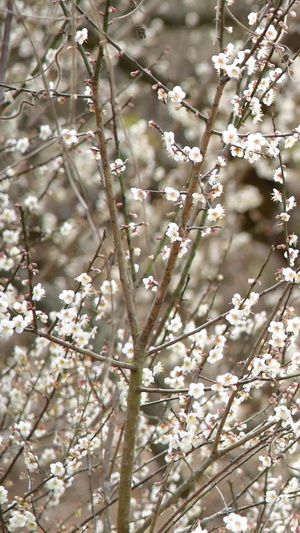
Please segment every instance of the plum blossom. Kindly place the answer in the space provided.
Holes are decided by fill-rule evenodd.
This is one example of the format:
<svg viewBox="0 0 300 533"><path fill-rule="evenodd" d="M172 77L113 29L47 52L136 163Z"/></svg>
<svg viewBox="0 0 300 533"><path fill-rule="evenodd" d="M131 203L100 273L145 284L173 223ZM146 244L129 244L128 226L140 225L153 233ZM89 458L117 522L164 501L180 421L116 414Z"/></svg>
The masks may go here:
<svg viewBox="0 0 300 533"><path fill-rule="evenodd" d="M274 408L275 414L274 418L276 421L280 421L284 428L288 425L292 424L292 419L290 410L284 405L280 405Z"/></svg>
<svg viewBox="0 0 300 533"><path fill-rule="evenodd" d="M110 164L110 169L112 174L119 175L125 171L126 167L126 160L125 162L121 159L119 158L114 161L114 162Z"/></svg>
<svg viewBox="0 0 300 533"><path fill-rule="evenodd" d="M262 135L261 133L256 133L254 134L250 134L247 138L247 149L248 151L259 152L261 151L263 146L267 143L265 139Z"/></svg>
<svg viewBox="0 0 300 533"><path fill-rule="evenodd" d="M27 327L28 323L27 319L26 319L20 315L16 315L18 316L13 317L12 321L14 325L14 329L16 333L22 333L26 327Z"/></svg>
<svg viewBox="0 0 300 533"><path fill-rule="evenodd" d="M256 12L250 12L248 15L248 22L250 26L252 26L257 23L259 14Z"/></svg>
<svg viewBox="0 0 300 533"><path fill-rule="evenodd" d="M65 469L62 463L60 462L56 462L58 463L54 463L50 464L50 470L52 475L59 477L63 477L65 473Z"/></svg>
<svg viewBox="0 0 300 533"><path fill-rule="evenodd" d="M225 217L225 212L224 208L221 204L217 204L214 208L209 208L207 212L207 217L208 221L216 222L220 220Z"/></svg>
<svg viewBox="0 0 300 533"><path fill-rule="evenodd" d="M196 526L198 527L191 532L194 533L207 533L207 530L202 528L201 526Z"/></svg>
<svg viewBox="0 0 300 533"><path fill-rule="evenodd" d="M178 240L179 241L183 240L182 239L179 234L179 228L177 224L175 223L169 223L166 233L166 235L170 238L171 242L172 243Z"/></svg>
<svg viewBox="0 0 300 533"><path fill-rule="evenodd" d="M128 359L132 359L134 355L134 348L132 342L126 342L123 348L122 347L122 352Z"/></svg>
<svg viewBox="0 0 300 533"><path fill-rule="evenodd" d="M88 32L87 28L82 28L82 30L78 30L76 33L75 38L75 42L79 44L79 45L83 45L83 44L88 38Z"/></svg>
<svg viewBox="0 0 300 533"><path fill-rule="evenodd" d="M180 249L178 255L179 259L180 258L187 254L189 249L189 246L188 246L191 241L191 239L183 239L181 243L180 244Z"/></svg>
<svg viewBox="0 0 300 533"><path fill-rule="evenodd" d="M48 139L52 134L52 131L48 124L43 124L45 125L41 125L40 128L39 138L44 141Z"/></svg>
<svg viewBox="0 0 300 533"><path fill-rule="evenodd" d="M139 201L143 202L147 197L147 192L142 190L143 189L134 188L132 188L130 189L133 196L133 199Z"/></svg>
<svg viewBox="0 0 300 533"><path fill-rule="evenodd" d="M237 129L235 128L233 124L229 124L227 128L227 130L223 131L222 136L223 142L226 144L235 144L239 141L239 137L237 133Z"/></svg>
<svg viewBox="0 0 300 533"><path fill-rule="evenodd" d="M226 73L230 78L239 79L241 76L242 72L240 68L239 68L237 64L233 63L234 64L227 65L225 68Z"/></svg>
<svg viewBox="0 0 300 533"><path fill-rule="evenodd" d="M64 303L68 305L73 303L75 298L75 292L72 290L63 290L59 295L59 299L63 300Z"/></svg>
<svg viewBox="0 0 300 533"><path fill-rule="evenodd" d="M194 163L198 163L202 162L203 158L199 148L198 147L194 147L189 151L189 155L188 156L190 160Z"/></svg>
<svg viewBox="0 0 300 533"><path fill-rule="evenodd" d="M227 530L231 531L235 533L243 532L247 530L248 526L247 518L242 516L235 513L230 513L228 516L223 519L224 522Z"/></svg>
<svg viewBox="0 0 300 533"><path fill-rule="evenodd" d="M160 100L164 102L165 104L167 101L168 95L167 91L162 88L158 88L157 93L158 100Z"/></svg>
<svg viewBox="0 0 300 533"><path fill-rule="evenodd" d="M217 384L218 383L224 386L224 387L228 387L233 385L237 383L238 381L238 377L230 373L227 373L216 377Z"/></svg>
<svg viewBox="0 0 300 533"><path fill-rule="evenodd" d="M7 502L7 498L8 492L3 486L0 486L0 505L2 505Z"/></svg>
<svg viewBox="0 0 300 533"><path fill-rule="evenodd" d="M273 187L273 192L271 193L271 197L272 201L276 202L277 203L282 202L282 193L276 189L274 188Z"/></svg>
<svg viewBox="0 0 300 533"><path fill-rule="evenodd" d="M163 140L165 145L167 148L171 146L175 143L175 137L173 132L172 131L170 132L164 132L163 136Z"/></svg>
<svg viewBox="0 0 300 533"><path fill-rule="evenodd" d="M291 210L295 207L296 207L297 203L294 196L289 197L286 201L286 211L290 211Z"/></svg>
<svg viewBox="0 0 300 533"><path fill-rule="evenodd" d="M38 283L34 288L33 286L32 296L32 300L35 301L39 301L43 298L45 297L46 293L45 289L42 287L41 283Z"/></svg>
<svg viewBox="0 0 300 533"><path fill-rule="evenodd" d="M23 154L24 153L25 153L29 146L29 139L26 137L25 137L18 140L16 146L16 150L17 150Z"/></svg>
<svg viewBox="0 0 300 533"><path fill-rule="evenodd" d="M78 143L78 135L75 129L72 129L70 130L66 128L64 128L61 132L61 136L64 141L66 144L66 145L70 146Z"/></svg>
<svg viewBox="0 0 300 533"><path fill-rule="evenodd" d="M182 327L182 323L179 315L177 315L177 316L173 318L170 322L170 323L167 327L168 330L173 332L174 333L178 332L181 328Z"/></svg>
<svg viewBox="0 0 300 533"><path fill-rule="evenodd" d="M171 101L172 102L177 103L181 103L181 101L185 98L186 94L182 89L180 86L175 86L172 90L168 92L168 97Z"/></svg>
<svg viewBox="0 0 300 533"><path fill-rule="evenodd" d="M180 192L175 189L171 187L165 187L164 192L168 201L171 201L176 202L180 197Z"/></svg>
<svg viewBox="0 0 300 533"><path fill-rule="evenodd" d="M189 386L189 388L188 395L193 397L193 398L197 399L204 395L204 385L201 383L191 383Z"/></svg>
<svg viewBox="0 0 300 533"><path fill-rule="evenodd" d="M273 41L277 38L277 32L273 24L270 24L265 34L265 36L268 40Z"/></svg>
<svg viewBox="0 0 300 533"><path fill-rule="evenodd" d="M84 272L75 278L75 281L78 281L84 287L92 281L92 279L88 274Z"/></svg>
<svg viewBox="0 0 300 533"><path fill-rule="evenodd" d="M15 325L13 321L6 318L5 318L1 320L0 325L0 337L8 338L9 337L13 335Z"/></svg>
<svg viewBox="0 0 300 533"><path fill-rule="evenodd" d="M158 287L158 283L154 280L153 276L148 276L148 278L144 278L143 281L145 289L150 290L153 292L156 292Z"/></svg>
<svg viewBox="0 0 300 533"><path fill-rule="evenodd" d="M92 154L93 158L98 161L101 160L101 154L100 149L94 146L92 146L87 152L88 154Z"/></svg>
<svg viewBox="0 0 300 533"><path fill-rule="evenodd" d="M218 54L220 55L216 55L212 56L212 60L214 64L215 69L220 73L220 70L223 70L227 65L227 58L225 54L223 53Z"/></svg>
<svg viewBox="0 0 300 533"><path fill-rule="evenodd" d="M295 276L296 274L294 270L293 270L289 267L285 268L283 268L281 272L283 277L285 281L290 282L294 282L295 280Z"/></svg>
<svg viewBox="0 0 300 533"><path fill-rule="evenodd" d="M27 520L25 514L18 510L12 510L10 519L9 520L8 529L9 531L13 531L17 528L23 528L26 524Z"/></svg>
<svg viewBox="0 0 300 533"><path fill-rule="evenodd" d="M31 212L34 213L38 213L40 208L39 203L38 205L38 200L36 196L31 195L26 198L25 197L24 203L25 207Z"/></svg>
<svg viewBox="0 0 300 533"><path fill-rule="evenodd" d="M275 171L274 169L273 179L279 183L283 183L283 181L286 177L286 172L279 167Z"/></svg>
<svg viewBox="0 0 300 533"><path fill-rule="evenodd" d="M299 254L299 250L294 249L292 248L288 248L288 250L284 253L284 257L287 259L289 259L290 266L294 266L296 260Z"/></svg>

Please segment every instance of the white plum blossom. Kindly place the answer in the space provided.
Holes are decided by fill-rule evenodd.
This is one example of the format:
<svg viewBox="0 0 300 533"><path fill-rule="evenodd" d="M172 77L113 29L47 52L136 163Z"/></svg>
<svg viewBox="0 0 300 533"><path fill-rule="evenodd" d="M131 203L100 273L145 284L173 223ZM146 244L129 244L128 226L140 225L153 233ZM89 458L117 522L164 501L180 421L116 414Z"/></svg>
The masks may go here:
<svg viewBox="0 0 300 533"><path fill-rule="evenodd" d="M224 69L227 65L227 58L225 54L223 53L218 54L220 55L216 55L212 56L212 60L214 64L215 69L220 73L220 71Z"/></svg>
<svg viewBox="0 0 300 533"><path fill-rule="evenodd" d="M203 158L199 148L197 147L193 147L189 152L188 156L190 160L194 163L198 163L202 162Z"/></svg>
<svg viewBox="0 0 300 533"><path fill-rule="evenodd" d="M56 462L58 463L54 463L50 464L50 470L52 475L59 477L63 477L65 473L65 469L62 463L60 462Z"/></svg>
<svg viewBox="0 0 300 533"><path fill-rule="evenodd" d="M164 190L165 195L167 200L170 201L176 202L180 197L180 192L175 189L171 187L165 187Z"/></svg>
<svg viewBox="0 0 300 533"><path fill-rule="evenodd" d="M243 144L245 143L242 143L238 142L233 146L231 146L230 151L232 156L241 158L244 157L245 151Z"/></svg>
<svg viewBox="0 0 300 533"><path fill-rule="evenodd" d="M281 272L283 277L285 281L290 282L294 282L295 280L296 272L289 267L285 268L283 268Z"/></svg>
<svg viewBox="0 0 300 533"><path fill-rule="evenodd" d="M84 93L84 95L86 95L85 101L88 103L92 103L92 102L91 98L88 97L91 97L93 93L91 87L88 85L86 85Z"/></svg>
<svg viewBox="0 0 300 533"><path fill-rule="evenodd" d="M170 132L164 132L163 136L163 140L165 145L167 148L171 146L175 143L175 137L173 132L172 131Z"/></svg>
<svg viewBox="0 0 300 533"><path fill-rule="evenodd" d="M202 528L201 526L197 526L196 529L192 530L192 533L207 533L207 530Z"/></svg>
<svg viewBox="0 0 300 533"><path fill-rule="evenodd" d="M51 491L55 491L54 492L57 496L61 496L65 491L65 485L64 481L60 479L56 476L52 477L54 478L49 479L46 483L47 488Z"/></svg>
<svg viewBox="0 0 300 533"><path fill-rule="evenodd" d="M273 177L274 181L282 184L284 179L286 178L286 172L281 168L277 168L274 172Z"/></svg>
<svg viewBox="0 0 300 533"><path fill-rule="evenodd" d="M289 249L285 252L284 253L284 257L288 259L291 267L294 266L296 260L299 254L299 250L296 250L292 248L287 248ZM298 281L297 282L298 284Z"/></svg>
<svg viewBox="0 0 300 533"><path fill-rule="evenodd" d="M8 491L2 486L0 486L0 505L2 505L6 503L8 499L7 497L8 493Z"/></svg>
<svg viewBox="0 0 300 533"><path fill-rule="evenodd" d="M228 516L223 519L224 522L227 530L231 531L235 533L243 532L247 530L248 526L247 518L242 516L235 513L230 513Z"/></svg>
<svg viewBox="0 0 300 533"><path fill-rule="evenodd" d="M266 139L263 137L261 133L254 133L256 134L252 134L248 135L247 140L247 151L260 152L262 148L266 143Z"/></svg>
<svg viewBox="0 0 300 533"><path fill-rule="evenodd" d="M282 202L282 193L276 189L274 188L273 187L273 192L271 193L271 197L272 201L276 202L277 203Z"/></svg>
<svg viewBox="0 0 300 533"><path fill-rule="evenodd" d="M59 299L63 300L64 303L68 305L73 303L75 298L75 292L72 290L63 290L59 295Z"/></svg>
<svg viewBox="0 0 300 533"><path fill-rule="evenodd" d="M74 145L78 143L78 135L75 129L72 129L70 130L66 128L63 128L61 132L61 136L65 143L65 144L69 146Z"/></svg>
<svg viewBox="0 0 300 533"><path fill-rule="evenodd" d="M189 388L188 395L193 397L193 398L197 399L204 395L204 385L201 383L191 383L189 386Z"/></svg>
<svg viewBox="0 0 300 533"><path fill-rule="evenodd" d="M263 372L267 367L266 361L263 358L259 357L255 357L252 362L252 375L255 376L256 376Z"/></svg>
<svg viewBox="0 0 300 533"><path fill-rule="evenodd" d="M98 161L101 160L101 154L100 149L94 146L92 146L87 152L88 154L92 154L93 158L94 159Z"/></svg>
<svg viewBox="0 0 300 533"><path fill-rule="evenodd" d="M18 510L12 510L10 519L9 520L8 529L9 531L13 531L18 528L23 528L26 524L27 520L25 514L23 513Z"/></svg>
<svg viewBox="0 0 300 533"><path fill-rule="evenodd" d="M280 405L274 408L275 414L274 419L281 422L284 428L288 425L292 424L292 419L290 410L284 405Z"/></svg>
<svg viewBox="0 0 300 533"><path fill-rule="evenodd" d="M300 318L297 316L287 320L286 331L287 333L291 333L296 336L297 336L300 330Z"/></svg>
<svg viewBox="0 0 300 533"><path fill-rule="evenodd" d="M31 212L34 213L38 213L40 208L37 197L32 195L25 198L24 203L25 207Z"/></svg>
<svg viewBox="0 0 300 533"><path fill-rule="evenodd" d="M134 351L132 342L126 342L123 348L122 347L122 352L128 359L132 359L134 355Z"/></svg>
<svg viewBox="0 0 300 533"><path fill-rule="evenodd" d="M133 196L133 199L139 201L143 202L147 197L147 192L142 190L143 189L134 188L132 188L130 189Z"/></svg>
<svg viewBox="0 0 300 533"><path fill-rule="evenodd" d="M167 327L168 330L173 332L174 333L178 332L181 328L182 326L182 322L179 315L178 315L172 319L171 320Z"/></svg>
<svg viewBox="0 0 300 533"><path fill-rule="evenodd" d="M273 24L270 24L266 31L265 36L268 40L273 41L277 38L277 32Z"/></svg>
<svg viewBox="0 0 300 533"><path fill-rule="evenodd" d="M40 128L39 138L43 141L47 140L52 135L52 131L49 125L47 124L43 124L45 125L41 125Z"/></svg>
<svg viewBox="0 0 300 533"><path fill-rule="evenodd" d="M298 205L297 204L297 203L294 196L289 197L286 201L286 211L290 211L291 210Z"/></svg>
<svg viewBox="0 0 300 533"><path fill-rule="evenodd" d="M121 159L119 158L114 161L114 162L110 164L110 169L112 174L119 175L125 171L126 169L126 160L125 162Z"/></svg>
<svg viewBox="0 0 300 533"><path fill-rule="evenodd" d="M20 422L15 424L14 426L14 430L18 432L22 437L26 439L29 435L31 431L31 423L28 421L20 421Z"/></svg>
<svg viewBox="0 0 300 533"><path fill-rule="evenodd" d="M150 290L153 292L156 292L158 287L158 283L154 280L153 276L148 276L148 278L145 278L142 280L144 284L145 289Z"/></svg>
<svg viewBox="0 0 300 533"><path fill-rule="evenodd" d="M88 38L88 32L87 28L82 28L82 29L77 31L75 37L75 42L79 44L79 45L83 45L83 44Z"/></svg>
<svg viewBox="0 0 300 533"><path fill-rule="evenodd" d="M232 385L235 385L238 381L238 377L230 373L227 373L216 377L217 384L218 383L224 386L224 387L228 387Z"/></svg>
<svg viewBox="0 0 300 533"><path fill-rule="evenodd" d="M252 26L257 23L258 19L259 13L255 12L250 12L248 15L248 21L250 26Z"/></svg>
<svg viewBox="0 0 300 533"><path fill-rule="evenodd" d="M181 103L181 101L185 98L186 94L182 89L180 86L175 86L172 90L168 92L168 97L171 101L172 102L177 103Z"/></svg>
<svg viewBox="0 0 300 533"><path fill-rule="evenodd" d="M272 462L272 460L270 456L268 455L262 455L264 456L259 456L259 460L261 461L263 467L268 468L271 466Z"/></svg>
<svg viewBox="0 0 300 533"><path fill-rule="evenodd" d="M118 289L118 286L115 280L105 280L102 284L100 288L101 291L103 295L112 295L116 293Z"/></svg>
<svg viewBox="0 0 300 533"><path fill-rule="evenodd" d="M239 142L239 137L237 133L237 129L235 128L233 124L229 124L227 128L227 130L223 131L222 136L223 142L226 144L235 144Z"/></svg>
<svg viewBox="0 0 300 533"><path fill-rule="evenodd" d="M154 382L154 378L153 373L150 368L145 368L143 369L143 373L142 382L143 386L147 387L148 386L152 383Z"/></svg>
<svg viewBox="0 0 300 533"><path fill-rule="evenodd" d="M28 322L27 319L26 319L20 315L16 315L18 316L13 317L12 321L14 325L14 331L17 333L22 333L27 326L28 326Z"/></svg>
<svg viewBox="0 0 300 533"><path fill-rule="evenodd" d="M18 140L16 146L16 150L17 150L23 154L24 153L25 153L29 146L29 139L26 137L25 137Z"/></svg>
<svg viewBox="0 0 300 533"><path fill-rule="evenodd" d="M244 312L243 310L236 307L232 309L231 309L227 315L226 314L226 319L230 324L235 326L241 323L241 322L244 318Z"/></svg>
<svg viewBox="0 0 300 533"><path fill-rule="evenodd" d="M173 243L176 241L181 241L182 239L179 234L179 228L177 224L175 223L169 223L166 233L166 234L170 239L172 244Z"/></svg>
<svg viewBox="0 0 300 533"><path fill-rule="evenodd" d="M75 278L75 281L79 282L83 287L84 287L92 281L92 279L88 274L84 272Z"/></svg>
<svg viewBox="0 0 300 533"><path fill-rule="evenodd" d="M167 103L168 95L167 91L162 88L158 88L157 93L158 100L160 100L164 102L165 103Z"/></svg>
<svg viewBox="0 0 300 533"><path fill-rule="evenodd" d="M46 292L44 288L42 287L41 283L38 283L37 285L33 287L32 296L32 300L35 301L39 301L46 296Z"/></svg>
<svg viewBox="0 0 300 533"><path fill-rule="evenodd" d="M231 78L238 79L241 77L242 71L238 66L237 64L233 63L231 64L226 66L225 69L226 74Z"/></svg>
<svg viewBox="0 0 300 533"><path fill-rule="evenodd" d="M1 320L0 325L0 337L8 338L9 337L13 335L15 325L13 321L6 318L5 318Z"/></svg>
<svg viewBox="0 0 300 533"><path fill-rule="evenodd" d="M169 247L165 245L162 250L161 253L161 257L163 261L164 261L168 260L170 253L170 249Z"/></svg>
<svg viewBox="0 0 300 533"><path fill-rule="evenodd" d="M216 222L224 218L225 214L225 212L224 208L221 204L217 204L214 208L209 208L207 212L207 220L209 221Z"/></svg>
<svg viewBox="0 0 300 533"><path fill-rule="evenodd" d="M191 239L183 239L180 244L180 249L178 255L179 259L180 258L187 254L189 249L189 244L191 241Z"/></svg>

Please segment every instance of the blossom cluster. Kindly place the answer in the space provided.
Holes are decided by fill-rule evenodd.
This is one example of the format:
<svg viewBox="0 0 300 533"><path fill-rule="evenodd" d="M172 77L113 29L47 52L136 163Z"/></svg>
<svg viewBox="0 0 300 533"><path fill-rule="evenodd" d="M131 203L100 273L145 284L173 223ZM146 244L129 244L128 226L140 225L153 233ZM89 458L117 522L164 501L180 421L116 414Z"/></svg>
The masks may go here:
<svg viewBox="0 0 300 533"><path fill-rule="evenodd" d="M73 14L67 2L58 6L67 25L56 15L48 32L49 10L39 2L13 8L23 24L12 27L7 71L3 82L0 185L0 338L2 362L0 377L1 452L0 499L1 523L7 531L117 530L121 522L125 531L168 530L204 533L215 528L238 533L262 529L271 533L297 532L300 456L299 387L300 365L299 266L297 205L300 127L298 85L300 73L297 57L285 44L294 2L267 3L258 12L254 0L247 1L248 17L238 23L233 0L215 3L214 42L207 46L198 4L185 0L180 7L184 22L184 61L179 44L176 48L176 70L172 68L173 47L157 59L156 51L172 32L171 21L162 6L108 5L101 12L88 11L89 30L82 26L86 5ZM141 34L140 22L147 15L147 40L132 39L135 28ZM125 83L127 64L137 67ZM27 17L33 32L29 39ZM154 92L140 78L151 82ZM99 20L104 26L98 36Z"/></svg>

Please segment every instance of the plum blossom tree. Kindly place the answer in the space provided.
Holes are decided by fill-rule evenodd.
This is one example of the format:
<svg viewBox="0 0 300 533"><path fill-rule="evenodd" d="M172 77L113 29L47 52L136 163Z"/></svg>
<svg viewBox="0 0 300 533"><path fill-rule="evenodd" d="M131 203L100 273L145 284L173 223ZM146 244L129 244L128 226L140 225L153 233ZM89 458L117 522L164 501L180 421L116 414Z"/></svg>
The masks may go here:
<svg viewBox="0 0 300 533"><path fill-rule="evenodd" d="M300 331L297 198L299 194L300 128L299 95L300 67L297 35L299 8L297 0L230 0L174 2L139 1L85 0L38 1L6 0L1 5L0 106L1 131L0 206L1 247L0 260L1 425L0 520L3 532L16 531L126 533L207 533L211 531L294 533L299 532L300 404L300 352L298 336Z"/></svg>

